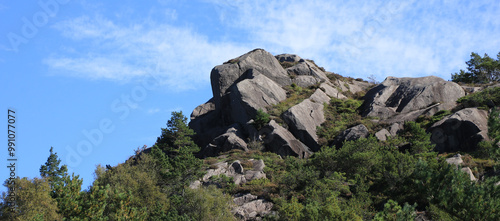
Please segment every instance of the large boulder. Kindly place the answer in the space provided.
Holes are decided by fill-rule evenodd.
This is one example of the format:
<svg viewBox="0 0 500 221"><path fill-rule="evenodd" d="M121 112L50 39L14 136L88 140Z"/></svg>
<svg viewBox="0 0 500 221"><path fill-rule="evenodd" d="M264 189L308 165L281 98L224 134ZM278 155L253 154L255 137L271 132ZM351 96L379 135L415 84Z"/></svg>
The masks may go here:
<svg viewBox="0 0 500 221"><path fill-rule="evenodd" d="M252 78L241 81L231 88L227 100L225 99L221 108L224 122L238 123L243 124L247 122L255 116L257 110L261 109L265 110L267 106L274 105L286 99L286 91L279 85L262 74L253 73Z"/></svg>
<svg viewBox="0 0 500 221"><path fill-rule="evenodd" d="M220 135L214 139L202 150L201 155L203 157L209 157L216 156L220 153L229 151L234 149L238 149L248 151L246 142L242 139L242 135L240 131L239 126L236 124L229 128L224 134Z"/></svg>
<svg viewBox="0 0 500 221"><path fill-rule="evenodd" d="M383 120L388 119L399 114L407 114L416 111L425 109L433 105L436 105L432 110L428 110L426 113L431 115L440 110L449 110L456 106L456 100L465 95L465 91L456 83L446 81L441 78L432 76L417 78L403 78L389 77L382 83L367 92L363 106L362 116L366 116L377 117ZM403 120L415 120L418 115L416 114L410 118L406 118Z"/></svg>
<svg viewBox="0 0 500 221"><path fill-rule="evenodd" d="M323 81L329 80L328 79L324 71L320 69L313 63L312 62L301 59L298 63L293 66L286 69L289 75L294 76L312 76Z"/></svg>
<svg viewBox="0 0 500 221"><path fill-rule="evenodd" d="M360 124L353 127L347 129L337 136L334 140L334 145L336 145L338 149L339 148L341 147L344 142L349 141L358 140L356 139L364 138L368 137L369 133L369 132L365 125L361 124Z"/></svg>
<svg viewBox="0 0 500 221"><path fill-rule="evenodd" d="M431 134L431 140L436 146L436 151L441 152L470 151L475 149L480 141L489 139L487 134L488 132L488 127L487 123L488 119L488 115L487 111L474 108L466 108L446 117L432 125L428 130Z"/></svg>
<svg viewBox="0 0 500 221"><path fill-rule="evenodd" d="M218 105L221 97L224 95L231 86L247 78L248 71L253 70L257 71L281 86L291 85L291 80L276 58L268 52L262 49L256 49L237 58L231 60L214 68L211 73L211 81L214 100L216 105Z"/></svg>
<svg viewBox="0 0 500 221"><path fill-rule="evenodd" d="M301 158L308 158L312 153L308 147L300 141L293 136L290 132L281 126L272 119L265 127L261 129L260 133L261 135L261 139L263 140L267 150L275 153L282 156L295 156Z"/></svg>
<svg viewBox="0 0 500 221"><path fill-rule="evenodd" d="M318 137L316 133L317 127L321 125L325 121L324 112L323 113L324 106L322 102L315 102L310 99L305 99L305 100L289 109L282 114L282 117L287 124L292 134L308 146L313 151L318 151L320 147L318 143Z"/></svg>

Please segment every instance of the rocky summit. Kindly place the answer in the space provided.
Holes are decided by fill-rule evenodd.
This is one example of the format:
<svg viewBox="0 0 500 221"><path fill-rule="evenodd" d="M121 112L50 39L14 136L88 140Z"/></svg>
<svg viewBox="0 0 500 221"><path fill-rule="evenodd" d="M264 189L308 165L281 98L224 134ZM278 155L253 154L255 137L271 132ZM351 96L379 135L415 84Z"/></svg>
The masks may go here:
<svg viewBox="0 0 500 221"><path fill-rule="evenodd" d="M305 59L293 54L282 54L274 56L263 49L256 49L245 54L214 67L210 75L213 96L209 101L196 107L190 117L189 125L196 133L194 140L202 148L201 157L216 156L220 153L235 149L247 151L252 148L257 148L284 156L295 156L306 159L323 146L318 137L318 129L326 122L325 109L333 99L345 100L354 97L362 98L363 104L356 110L363 118L379 124L377 131L370 131L362 123L345 129L330 144L341 145L343 142L373 135L380 140L384 140L402 131L404 122L415 121L419 118L428 117L444 111L450 111L457 106L456 100L466 95L466 88L455 83L433 76L414 78L387 77L382 83L376 84L341 76L316 65L314 61ZM486 124L487 113L476 108L470 108L456 113L437 122L428 130L432 135L432 141L437 144L437 150L441 152L473 149L479 141L488 139ZM256 126L255 120L259 110L270 115L270 119L263 125ZM298 99L294 91L308 88L309 93Z"/></svg>

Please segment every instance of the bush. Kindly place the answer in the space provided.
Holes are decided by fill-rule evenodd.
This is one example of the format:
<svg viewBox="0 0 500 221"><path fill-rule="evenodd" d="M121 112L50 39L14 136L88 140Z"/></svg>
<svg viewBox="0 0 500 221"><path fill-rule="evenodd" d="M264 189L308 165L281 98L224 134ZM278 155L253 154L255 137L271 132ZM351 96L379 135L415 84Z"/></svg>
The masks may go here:
<svg viewBox="0 0 500 221"><path fill-rule="evenodd" d="M320 145L332 145L334 138L350 126L354 126L358 124L363 123L361 115L356 111L361 105L363 101L351 99L344 100L332 98L329 105L325 105L324 111L326 120L317 131L318 138L319 136Z"/></svg>
<svg viewBox="0 0 500 221"><path fill-rule="evenodd" d="M254 121L254 126L255 126L257 130L259 130L268 123L269 123L270 119L270 115L265 112L261 109L259 109L256 113L256 115Z"/></svg>
<svg viewBox="0 0 500 221"><path fill-rule="evenodd" d="M416 204L412 205L405 203L404 207L401 207L396 201L390 200L384 205L384 210L376 214L376 215L373 220L380 221L401 221L414 220L416 216L415 210L417 205Z"/></svg>
<svg viewBox="0 0 500 221"><path fill-rule="evenodd" d="M459 104L458 108L460 109L470 107L475 107L486 108L495 106L500 104L500 87L495 87L491 88L487 88L482 91L470 94L466 96L459 98L457 101Z"/></svg>

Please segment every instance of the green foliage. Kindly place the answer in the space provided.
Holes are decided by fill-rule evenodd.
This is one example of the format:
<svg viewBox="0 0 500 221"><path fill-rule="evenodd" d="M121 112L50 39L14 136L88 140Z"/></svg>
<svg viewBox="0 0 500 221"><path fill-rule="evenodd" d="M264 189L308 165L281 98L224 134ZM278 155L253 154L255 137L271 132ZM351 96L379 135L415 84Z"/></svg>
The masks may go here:
<svg viewBox="0 0 500 221"><path fill-rule="evenodd" d="M304 207L301 203L299 203L296 197L292 197L290 201L288 202L283 202L281 206L280 207L279 212L283 219L285 220L298 221L303 219L302 209L303 211Z"/></svg>
<svg viewBox="0 0 500 221"><path fill-rule="evenodd" d="M431 220L450 221L457 221L461 220L461 219L454 217L450 214L433 204L431 204L426 208L428 217L432 219Z"/></svg>
<svg viewBox="0 0 500 221"><path fill-rule="evenodd" d="M30 220L62 220L62 215L57 213L57 201L50 196L51 188L49 182L46 178L39 179L39 178L30 179L26 178L17 178L11 181L13 181L15 188L15 202L16 206L13 213L11 212L9 207L3 203L2 208L2 212L0 212L0 220L17 220L21 221ZM6 202L7 195L3 192L2 198L3 202ZM9 185L5 184L3 185L6 187Z"/></svg>
<svg viewBox="0 0 500 221"><path fill-rule="evenodd" d="M188 186L190 182L199 177L203 174L202 170L203 161L195 157L192 153L199 151L199 148L190 137L194 135L194 131L187 126L187 118L180 112L172 112L172 116L167 124L167 128L162 129L162 135L158 139L156 144L152 149L152 155L157 161L155 165L158 169L162 178L161 182L165 185L178 191L182 190L186 186Z"/></svg>
<svg viewBox="0 0 500 221"><path fill-rule="evenodd" d="M424 128L428 128L434 124L435 122L439 121L445 117L452 114L452 112L448 110L442 110L437 112L432 116L431 117L423 115L418 117L416 121L416 122L421 124Z"/></svg>
<svg viewBox="0 0 500 221"><path fill-rule="evenodd" d="M256 114L253 125L254 125L257 130L259 130L268 123L269 123L270 119L270 115L265 112L261 109L259 109L256 113Z"/></svg>
<svg viewBox="0 0 500 221"><path fill-rule="evenodd" d="M210 177L210 181L211 181L220 185L220 188L224 189L227 192L233 192L236 187L235 183L234 185L233 177L229 177L224 174L220 174L222 175L214 176Z"/></svg>
<svg viewBox="0 0 500 221"><path fill-rule="evenodd" d="M497 142L500 141L500 109L496 107L492 109L489 115L488 122L488 135L489 137Z"/></svg>
<svg viewBox="0 0 500 221"><path fill-rule="evenodd" d="M183 197L179 197L172 202L175 208L176 214L171 214L171 218L177 216L182 218L182 216L189 217L190 220L203 220L212 221L235 220L235 219L230 210L232 203L231 196L224 194L221 190L216 188L212 185L207 188L199 188L194 190L187 188Z"/></svg>
<svg viewBox="0 0 500 221"><path fill-rule="evenodd" d="M325 105L324 109L326 121L318 128L317 133L319 138L320 145L332 145L334 138L347 128L362 123L369 125L368 121L364 121L357 111L358 108L362 105L362 101L358 100L350 99L344 100L340 99L332 98L329 105Z"/></svg>
<svg viewBox="0 0 500 221"><path fill-rule="evenodd" d="M59 210L59 214L66 218L76 216L80 213L82 208L80 204L80 195L81 187L83 180L73 174L72 173L71 178L67 173L67 166L65 165L59 166L61 161L58 157L56 153L53 152L53 147L51 147L49 156L46 163L40 167L40 173L43 178L47 179L51 188L51 195L57 202Z"/></svg>
<svg viewBox="0 0 500 221"><path fill-rule="evenodd" d="M161 177L159 173L151 168L159 168L158 163L154 157L146 154L140 154L132 157L126 162L115 167L98 176L93 186L97 189L91 189L90 196L97 194L96 198L103 200L106 204L102 213L111 218L116 216L124 211L129 211L136 214L137 216L141 216L140 212L142 209L158 207L157 202L161 202L162 209L168 209L168 196L163 193L165 186L160 186L161 181ZM92 204L99 204L99 201ZM153 212L148 209L147 212Z"/></svg>
<svg viewBox="0 0 500 221"><path fill-rule="evenodd" d="M411 121L410 122L406 122L404 126L404 129L400 136L404 139L409 142L411 155L412 154L426 154L432 151L433 150L435 145L431 144L430 137L431 135L424 130L418 123Z"/></svg>
<svg viewBox="0 0 500 221"><path fill-rule="evenodd" d="M500 80L500 52L497 56L496 60L490 57L486 53L482 58L479 54L472 52L470 56L472 58L466 62L467 66L467 71L462 70L458 73L452 74L452 81L456 82L471 83L486 83Z"/></svg>
<svg viewBox="0 0 500 221"><path fill-rule="evenodd" d="M416 216L416 214L415 210L417 206L415 203L413 206L406 203L405 203L404 207L401 207L396 201L390 200L384 205L384 210L376 214L376 215L373 220L380 221L401 221L414 220Z"/></svg>
<svg viewBox="0 0 500 221"><path fill-rule="evenodd" d="M466 96L462 97L457 100L457 103L459 103L459 108L475 107L486 108L494 106L500 104L500 87L494 87L492 88L487 88L482 91L470 94Z"/></svg>
<svg viewBox="0 0 500 221"><path fill-rule="evenodd" d="M287 99L284 100L277 104L272 106L273 107L268 108L268 112L271 116L270 119L273 119L278 122L281 123L284 121L279 117L287 110L293 106L297 104L310 97L314 91L313 88L316 86L312 86L308 88L303 88L299 86L294 83L293 82L291 86L289 86L285 87L285 88L287 92Z"/></svg>
<svg viewBox="0 0 500 221"><path fill-rule="evenodd" d="M59 185L62 180L64 176L67 176L67 167L66 165L58 166L61 162L56 153L53 152L53 147L51 147L50 150L50 154L48 158L46 163L40 167L40 175L48 180L52 190L54 190L56 185ZM53 196L56 193L52 192Z"/></svg>
<svg viewBox="0 0 500 221"><path fill-rule="evenodd" d="M497 180L489 178L482 183L472 182L467 175L453 166L446 163L441 163L438 167L430 166L424 161L418 161L415 177L416 189L429 200L429 203L433 204L452 216L459 217L464 220L496 220L500 219L500 214L497 212L500 207L500 192L493 182Z"/></svg>
<svg viewBox="0 0 500 221"><path fill-rule="evenodd" d="M161 136L157 140L156 145L161 149L166 152L178 152L182 150L190 152L196 152L200 149L194 142L191 138L194 134L194 131L188 127L187 122L187 118L182 113L182 111L178 112L173 111L171 118L167 123L167 128L162 128Z"/></svg>

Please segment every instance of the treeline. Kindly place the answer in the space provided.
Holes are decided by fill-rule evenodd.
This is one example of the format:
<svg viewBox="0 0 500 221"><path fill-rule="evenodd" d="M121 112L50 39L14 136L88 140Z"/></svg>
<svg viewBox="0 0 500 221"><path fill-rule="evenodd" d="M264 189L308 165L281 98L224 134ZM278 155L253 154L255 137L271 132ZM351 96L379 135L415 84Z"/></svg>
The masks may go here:
<svg viewBox="0 0 500 221"><path fill-rule="evenodd" d="M472 58L466 62L467 66L467 70L460 70L458 73L452 74L452 81L456 82L469 83L474 83L479 84L486 83L495 82L500 80L500 51L497 55L496 59L489 57L486 53L482 58L479 54L472 52L470 56Z"/></svg>

